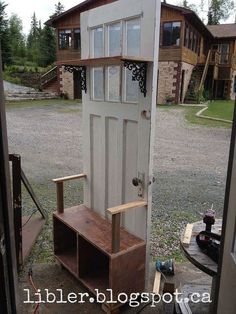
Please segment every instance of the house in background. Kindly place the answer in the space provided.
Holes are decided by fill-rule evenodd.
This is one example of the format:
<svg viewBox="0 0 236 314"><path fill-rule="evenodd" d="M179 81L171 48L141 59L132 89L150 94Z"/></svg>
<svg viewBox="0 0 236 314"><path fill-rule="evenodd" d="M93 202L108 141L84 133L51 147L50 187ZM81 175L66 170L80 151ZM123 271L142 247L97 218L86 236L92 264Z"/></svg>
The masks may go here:
<svg viewBox="0 0 236 314"><path fill-rule="evenodd" d="M62 95L66 95L70 99L81 99L82 95L80 82L80 78L77 72L71 73L65 71L63 65L67 65L76 64L76 60L79 60L81 56L81 47L80 24L80 13L96 7L116 1L117 0L87 0L83 2L57 16L50 19L45 24L56 29L57 41L57 56L56 66L50 71L43 76L42 85L43 89L47 89L55 91Z"/></svg>
<svg viewBox="0 0 236 314"><path fill-rule="evenodd" d="M236 24L226 24L206 26L193 11L185 8L172 5L162 2L161 11L160 46L159 58L158 91L158 103L162 104L169 101L176 104L184 102L198 102L204 95L213 99L233 99L233 85L236 78ZM56 88L58 93L66 95L71 99L81 98L81 89L80 78L76 71L72 73L65 71L65 65L69 65L76 66L81 56L80 13L89 9L116 1L117 0L87 0L78 5L47 21L46 24L56 29L57 37L57 58L56 67L48 73L44 74L43 86L45 89Z"/></svg>
<svg viewBox="0 0 236 314"><path fill-rule="evenodd" d="M213 91L213 98L229 98L234 99L233 86L236 79L236 23L232 24L210 25L209 24L208 28L214 36L214 41L212 45L212 55L211 53L212 62L216 62L218 66L217 72L219 78L214 82Z"/></svg>

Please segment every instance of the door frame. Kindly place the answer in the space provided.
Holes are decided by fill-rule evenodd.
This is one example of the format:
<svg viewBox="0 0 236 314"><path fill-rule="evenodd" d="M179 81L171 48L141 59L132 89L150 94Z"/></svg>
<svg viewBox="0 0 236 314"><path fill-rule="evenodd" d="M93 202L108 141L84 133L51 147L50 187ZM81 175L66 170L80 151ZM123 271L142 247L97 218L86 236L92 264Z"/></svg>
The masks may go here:
<svg viewBox="0 0 236 314"><path fill-rule="evenodd" d="M1 46L0 48L0 273L3 274L0 280L0 291L3 296L2 302L4 309L4 313L14 314L19 312L18 302L17 283L18 279L17 270L15 246L14 225L12 202L11 197L9 164L8 149L7 134L6 117L4 100L1 55Z"/></svg>
<svg viewBox="0 0 236 314"><path fill-rule="evenodd" d="M234 111L233 123L232 130L230 147L229 158L227 176L226 186L225 193L225 198L223 216L222 228L221 241L220 254L218 268L218 272L217 279L215 287L215 295L213 307L213 313L217 313L218 309L218 304L221 286L220 282L221 280L222 273L222 269L224 265L224 253L225 249L226 231L227 226L228 222L229 202L230 200L231 188L232 174L234 162L234 154L236 154L236 144L236 106L235 106ZM236 105L236 95L235 97L235 105Z"/></svg>

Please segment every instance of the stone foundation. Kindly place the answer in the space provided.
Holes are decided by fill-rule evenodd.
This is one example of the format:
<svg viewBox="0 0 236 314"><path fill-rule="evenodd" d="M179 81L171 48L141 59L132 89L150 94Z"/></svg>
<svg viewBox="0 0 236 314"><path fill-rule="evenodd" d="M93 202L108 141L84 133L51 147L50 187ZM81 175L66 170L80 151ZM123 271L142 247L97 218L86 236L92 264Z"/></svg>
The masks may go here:
<svg viewBox="0 0 236 314"><path fill-rule="evenodd" d="M182 63L182 70L185 70L184 84L183 89L183 95L182 102L184 101L188 88L189 84L192 74L194 67L194 65L183 62ZM181 70L181 74L180 83L182 80L182 72Z"/></svg>
<svg viewBox="0 0 236 314"><path fill-rule="evenodd" d="M231 83L230 98L232 100L236 99L235 98L234 87L234 83L236 79L236 70L234 71L233 71Z"/></svg>
<svg viewBox="0 0 236 314"><path fill-rule="evenodd" d="M176 62L173 61L169 62L159 62L159 68L158 91L158 101L157 99L158 104L165 104L168 97L173 97L173 103L177 104L181 102L181 92L182 70L186 71L185 72L183 91L182 99L184 100L192 73L194 67L195 66L184 62Z"/></svg>
<svg viewBox="0 0 236 314"><path fill-rule="evenodd" d="M165 104L166 102L167 97L173 97L173 99L175 99L176 89L174 85L177 81L177 70L178 64L179 63L175 62L170 61L172 62L159 62L159 66L158 85L158 92L157 103L160 104Z"/></svg>
<svg viewBox="0 0 236 314"><path fill-rule="evenodd" d="M60 76L60 93L65 95L69 98L67 99L74 99L74 85L73 74L68 72L64 70L64 66L63 66L59 68L60 73L59 78Z"/></svg>

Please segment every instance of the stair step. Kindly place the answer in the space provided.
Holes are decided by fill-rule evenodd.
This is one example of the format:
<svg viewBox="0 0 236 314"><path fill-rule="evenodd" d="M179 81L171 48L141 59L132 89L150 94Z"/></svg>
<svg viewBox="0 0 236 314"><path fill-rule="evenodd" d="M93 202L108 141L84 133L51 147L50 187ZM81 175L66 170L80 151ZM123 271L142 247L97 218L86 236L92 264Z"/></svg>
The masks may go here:
<svg viewBox="0 0 236 314"><path fill-rule="evenodd" d="M37 100L50 99L54 99L59 97L57 93L51 92L27 92L25 93L22 92L18 93L6 93L5 96L6 100L10 101L11 100L19 101L22 100Z"/></svg>

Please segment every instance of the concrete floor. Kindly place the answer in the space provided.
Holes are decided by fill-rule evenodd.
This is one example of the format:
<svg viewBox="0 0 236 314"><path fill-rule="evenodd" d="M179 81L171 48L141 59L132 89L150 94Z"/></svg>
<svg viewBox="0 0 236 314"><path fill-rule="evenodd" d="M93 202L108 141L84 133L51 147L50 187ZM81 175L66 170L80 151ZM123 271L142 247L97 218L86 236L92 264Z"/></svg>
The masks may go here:
<svg viewBox="0 0 236 314"><path fill-rule="evenodd" d="M32 266L33 274L33 280L37 289L41 289L43 300L45 297L44 289L49 289L49 292L53 292L57 295L56 289L62 289L64 297L65 296L72 292L79 293L86 293L87 291L68 271L55 264L37 264ZM188 283L194 285L205 285L206 290L210 290L211 278L189 263L175 264L175 276L166 278L167 282L171 282L175 284L175 289ZM87 302L78 304L78 303L73 304L69 303L65 304L46 304L40 305L38 313L47 314L67 314L84 313L95 314L104 313L101 308L101 305L95 303L91 303ZM31 300L39 300L33 296L34 292L28 280L28 267L22 276L20 280L21 309L23 314L34 312L35 304L23 304L23 302L27 300L27 292L23 289L30 289L31 293ZM148 305L141 313L145 314L152 313L164 313L163 304L159 304L154 307ZM143 304L138 307L132 308L128 306L125 306L120 309L120 313L135 314L139 312L145 304ZM149 286L150 292L153 285L155 272L154 263L151 266L151 272ZM194 309L193 314L199 314L208 313L208 308L204 311L201 305ZM162 288L165 280L162 277ZM198 289L199 286L195 287Z"/></svg>

